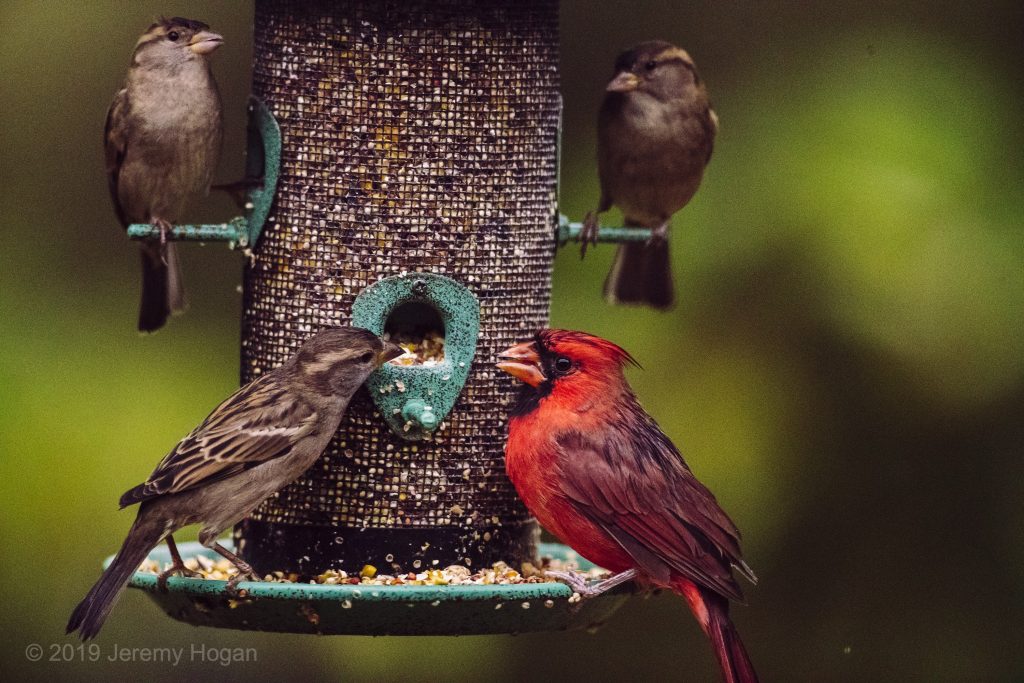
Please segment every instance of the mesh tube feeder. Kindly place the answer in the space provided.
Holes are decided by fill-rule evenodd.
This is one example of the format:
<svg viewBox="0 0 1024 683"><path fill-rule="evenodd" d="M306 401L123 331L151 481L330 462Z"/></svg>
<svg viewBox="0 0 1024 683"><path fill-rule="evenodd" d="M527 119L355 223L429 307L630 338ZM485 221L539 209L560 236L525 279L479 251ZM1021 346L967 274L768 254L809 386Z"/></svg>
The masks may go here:
<svg viewBox="0 0 1024 683"><path fill-rule="evenodd" d="M314 331L347 323L412 339L444 338L442 355L435 364L381 368L353 400L336 435L314 467L235 528L235 546L260 575L276 570L314 576L330 568L357 574L368 563L387 575L460 564L474 571L501 560L514 567L543 553L566 559L566 547L538 544L538 530L503 472L504 429L516 389L493 366L498 352L548 324L553 258L558 244L575 238L580 227L557 214L557 151L560 115L557 0L257 0L247 176L263 181L251 185L245 216L220 226L175 226L170 239L224 240L252 251L244 277L241 377L245 383L283 363ZM575 605L563 584L416 586L351 586L242 582L245 600L228 600L221 582L173 576L165 593L157 592L155 577L138 573L131 584L146 591L174 618L200 625L276 631L363 634L471 634L588 627L604 621L625 599L629 588ZM130 235L151 239L152 227L138 224ZM198 545L181 544L186 555L205 553Z"/></svg>

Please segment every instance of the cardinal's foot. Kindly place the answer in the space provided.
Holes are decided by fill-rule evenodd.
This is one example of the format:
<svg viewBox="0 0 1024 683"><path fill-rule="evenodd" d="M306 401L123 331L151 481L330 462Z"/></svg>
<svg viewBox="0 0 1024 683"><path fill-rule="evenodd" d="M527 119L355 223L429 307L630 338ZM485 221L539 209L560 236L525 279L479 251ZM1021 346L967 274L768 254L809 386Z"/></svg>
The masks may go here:
<svg viewBox="0 0 1024 683"><path fill-rule="evenodd" d="M545 575L567 585L583 599L593 598L611 589L636 577L636 569L631 569L619 573L596 583L592 584L586 579L585 575L575 572L547 570Z"/></svg>

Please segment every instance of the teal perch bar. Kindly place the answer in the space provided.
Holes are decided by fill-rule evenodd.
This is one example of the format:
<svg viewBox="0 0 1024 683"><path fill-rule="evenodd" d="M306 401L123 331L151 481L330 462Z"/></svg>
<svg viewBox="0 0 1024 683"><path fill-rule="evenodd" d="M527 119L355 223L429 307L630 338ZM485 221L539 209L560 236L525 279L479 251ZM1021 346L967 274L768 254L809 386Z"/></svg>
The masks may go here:
<svg viewBox="0 0 1024 683"><path fill-rule="evenodd" d="M168 241L231 242L241 247L247 246L249 239L248 223L245 218L239 217L227 223L217 224L173 225L167 236ZM133 239L156 240L160 238L159 229L150 224L131 224L128 229L128 238Z"/></svg>
<svg viewBox="0 0 1024 683"><path fill-rule="evenodd" d="M597 242L602 243L645 242L651 238L652 232L651 228L631 227L617 227L601 226L598 233ZM560 214L557 235L557 241L559 245L563 245L571 241L578 242L583 228L583 222L571 222L567 216Z"/></svg>

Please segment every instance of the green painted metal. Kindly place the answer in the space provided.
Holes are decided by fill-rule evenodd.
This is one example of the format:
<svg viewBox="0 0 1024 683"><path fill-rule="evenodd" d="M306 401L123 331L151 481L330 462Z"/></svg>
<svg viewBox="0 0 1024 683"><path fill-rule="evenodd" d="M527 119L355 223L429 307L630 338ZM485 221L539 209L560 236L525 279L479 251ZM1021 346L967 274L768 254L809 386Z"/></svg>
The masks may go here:
<svg viewBox="0 0 1024 683"><path fill-rule="evenodd" d="M167 236L168 241L223 241L235 243L240 243L248 239L248 227L245 217L236 217L226 224L189 224L173 225ZM128 238L133 239L159 239L159 232L150 224L131 224L128 229Z"/></svg>
<svg viewBox="0 0 1024 683"><path fill-rule="evenodd" d="M174 225L166 236L168 240L175 241L228 242L232 248L245 249L252 248L257 243L272 205L279 177L282 145L280 128L272 114L263 102L250 96L248 108L246 179L247 188L244 217L237 217L224 224L188 224ZM131 224L128 229L128 238L133 239L159 239L159 231L153 224Z"/></svg>
<svg viewBox="0 0 1024 683"><path fill-rule="evenodd" d="M364 289L354 301L352 309L352 325L370 330L376 334L383 334L390 315L405 304L422 303L437 312L443 324L445 341L443 360L434 365L404 366L385 364L370 376L366 384L377 407L393 431L407 440L421 440L437 429L453 407L466 381L475 352L479 331L479 304L475 296L461 284L444 276L428 273L410 273L383 279Z"/></svg>
<svg viewBox="0 0 1024 683"><path fill-rule="evenodd" d="M255 185L248 190L245 217L248 228L248 243L243 247L254 247L257 243L273 203L280 172L282 148L282 138L279 125L267 106L258 98L250 96L248 107L246 178L254 181Z"/></svg>
<svg viewBox="0 0 1024 683"><path fill-rule="evenodd" d="M651 238L652 232L651 228L633 227L619 227L601 226L598 233L597 242L602 243L645 242ZM583 222L571 222L567 216L560 214L557 232L557 243L561 246L571 241L578 242L583 228Z"/></svg>
<svg viewBox="0 0 1024 683"><path fill-rule="evenodd" d="M513 633L590 628L603 624L636 588L629 582L600 596L571 604L572 590L560 583L427 586L332 585L259 582L241 582L238 586L247 596L235 599L225 594L226 582L174 576L167 581L167 592L159 591L155 574L137 572L128 585L146 592L170 617L190 624L246 630L341 635L456 635ZM583 571L593 566L560 544L540 544L540 555L576 562ZM185 558L200 555L216 560L219 556L194 541L177 545ZM149 556L163 566L170 558L163 545Z"/></svg>

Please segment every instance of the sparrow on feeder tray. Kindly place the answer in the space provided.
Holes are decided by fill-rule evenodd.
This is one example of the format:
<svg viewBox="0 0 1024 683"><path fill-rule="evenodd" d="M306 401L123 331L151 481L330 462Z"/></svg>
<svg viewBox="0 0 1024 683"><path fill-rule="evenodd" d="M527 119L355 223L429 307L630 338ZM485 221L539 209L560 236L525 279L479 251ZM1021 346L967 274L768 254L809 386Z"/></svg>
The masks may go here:
<svg viewBox="0 0 1024 683"><path fill-rule="evenodd" d="M198 541L232 562L239 571L227 584L230 593L241 580L254 575L250 566L216 541L219 535L254 510L260 503L304 473L320 455L336 431L353 394L376 367L403 354L402 348L360 328L339 328L322 331L305 342L284 364L244 386L222 403L162 460L147 481L127 491L120 499L121 508L141 503L135 522L116 557L70 617L67 632L78 630L83 641L95 636L133 573L156 545L166 539L173 564L158 577L162 585L173 574L191 575L178 553L172 534L186 525L202 524Z"/></svg>
<svg viewBox="0 0 1024 683"><path fill-rule="evenodd" d="M545 528L592 563L616 573L593 587L574 574L548 571L547 575L566 582L585 599L632 579L651 587L667 588L684 597L711 642L726 682L750 683L758 678L728 612L729 600L743 600L733 569L754 583L756 578L741 556L739 531L707 488L697 480L674 445L639 404L623 373L623 365L635 362L627 352L609 341L581 332L548 329L537 334L533 341L514 346L502 353L497 367L525 383L509 423L506 457L506 472L528 509Z"/></svg>
<svg viewBox="0 0 1024 683"><path fill-rule="evenodd" d="M104 133L105 161L109 187L117 216L124 229L133 223L150 223L159 228L161 240L142 244L142 292L138 324L139 331L152 332L163 326L169 314L184 311L185 298L176 246L166 241L167 230L179 219L189 196L207 191L220 154L222 139L222 105L207 59L224 41L203 22L176 17L155 22L138 40L123 88L116 95L108 111Z"/></svg>
<svg viewBox="0 0 1024 683"><path fill-rule="evenodd" d="M675 303L667 237L670 218L690 201L700 185L704 169L711 157L719 120L710 105L707 90L687 52L664 41L649 41L621 54L616 61L614 78L608 83L598 120L598 167L602 197L597 210L587 215L581 237L581 254L585 254L588 244L597 242L598 214L618 205L624 215L625 225L653 229L650 241L621 244L603 289L608 303L645 305L665 310Z"/></svg>

